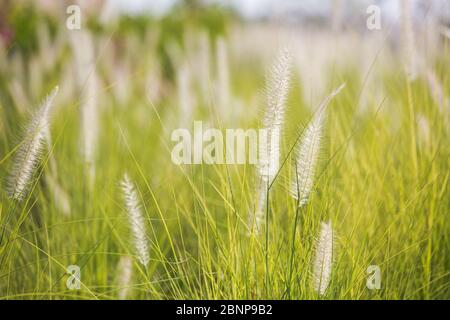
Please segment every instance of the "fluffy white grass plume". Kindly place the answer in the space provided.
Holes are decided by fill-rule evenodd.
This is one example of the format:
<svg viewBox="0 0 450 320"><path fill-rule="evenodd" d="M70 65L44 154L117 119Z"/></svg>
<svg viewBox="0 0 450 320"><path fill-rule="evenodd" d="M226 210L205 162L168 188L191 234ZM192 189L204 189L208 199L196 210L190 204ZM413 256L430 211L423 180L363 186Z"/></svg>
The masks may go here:
<svg viewBox="0 0 450 320"><path fill-rule="evenodd" d="M198 58L197 62L199 71L198 74L198 80L200 87L201 95L204 102L208 102L208 97L209 99L208 93L211 79L210 68L210 42L208 33L202 31L199 37L199 43Z"/></svg>
<svg viewBox="0 0 450 320"><path fill-rule="evenodd" d="M188 63L186 62L179 67L177 71L177 76L176 80L178 101L180 108L181 116L181 125L187 125L193 116L195 102L194 97L192 93L192 77L190 69Z"/></svg>
<svg viewBox="0 0 450 320"><path fill-rule="evenodd" d="M49 128L49 115L53 100L58 92L58 87L55 87L51 93L46 98L43 102L37 113L35 114L26 130L25 136L17 152L9 178L7 191L10 198L20 201L25 198L29 189L34 174L40 162L43 152L45 149L46 138Z"/></svg>
<svg viewBox="0 0 450 320"><path fill-rule="evenodd" d="M291 73L291 66L290 62L291 58L289 51L285 49L280 52L277 60L268 73L267 78L267 109L263 121L264 128L267 133L260 142L259 163L259 172L261 179L265 182L270 184L275 177L279 169L280 147L281 130L284 122L285 108L285 103L287 98Z"/></svg>
<svg viewBox="0 0 450 320"><path fill-rule="evenodd" d="M97 76L94 71L87 80L81 108L82 149L84 160L87 165L88 172L87 172L89 181L91 186L95 175L95 157L97 145L99 127L97 102L98 98L98 81Z"/></svg>
<svg viewBox="0 0 450 320"><path fill-rule="evenodd" d="M132 261L130 257L128 256L122 256L119 261L118 268L118 288L119 286L118 299L123 300L127 298L129 292L129 288L132 275Z"/></svg>
<svg viewBox="0 0 450 320"><path fill-rule="evenodd" d="M337 33L341 31L342 27L344 8L344 1L342 0L333 0L332 7L332 24L331 22L333 32Z"/></svg>
<svg viewBox="0 0 450 320"><path fill-rule="evenodd" d="M77 30L69 33L69 38L74 59L75 72L77 83L77 88L81 91L86 84L86 82L92 72L95 63L94 42L90 33L83 30Z"/></svg>
<svg viewBox="0 0 450 320"><path fill-rule="evenodd" d="M422 147L426 147L430 145L431 143L431 134L430 125L428 120L423 114L419 114L418 113L416 122L417 121L419 144Z"/></svg>
<svg viewBox="0 0 450 320"><path fill-rule="evenodd" d="M264 218L264 212L263 208L267 198L267 192L268 186L272 183L278 172L280 159L280 147L281 133L284 121L285 109L285 105L288 93L291 73L291 55L287 49L283 49L279 54L276 61L267 74L266 92L267 98L267 109L263 121L264 130L260 136L258 169L260 180L260 185L258 206L256 214L256 221L258 230Z"/></svg>
<svg viewBox="0 0 450 320"><path fill-rule="evenodd" d="M46 181L50 191L51 191L55 205L56 208L62 213L66 216L69 216L71 212L71 207L69 197L67 193L64 189L58 182L56 177L52 174L47 174L45 178Z"/></svg>
<svg viewBox="0 0 450 320"><path fill-rule="evenodd" d="M306 204L313 186L315 171L321 144L322 134L322 130L326 114L327 107L330 102L346 85L342 84L329 95L325 99L303 133L296 151L296 160L294 164L293 180L291 186L291 195L298 201L298 205L302 206Z"/></svg>
<svg viewBox="0 0 450 320"><path fill-rule="evenodd" d="M333 261L333 231L331 221L327 223L322 223L318 241L314 260L313 271L313 276L314 290L321 295L325 294L329 284L331 278L331 274Z"/></svg>
<svg viewBox="0 0 450 320"><path fill-rule="evenodd" d="M122 63L116 65L113 72L115 86L114 92L115 97L121 106L126 105L128 99L131 91L131 87L132 83L131 78L131 73L129 63L125 62L120 62Z"/></svg>
<svg viewBox="0 0 450 320"><path fill-rule="evenodd" d="M77 85L78 90L81 95L81 108L80 112L81 120L81 151L84 161L87 165L87 176L89 181L89 185L92 186L95 173L95 154L98 132L98 80L95 67L95 52L94 41L89 33L82 30L75 32L71 32L69 37L74 57Z"/></svg>
<svg viewBox="0 0 450 320"><path fill-rule="evenodd" d="M450 40L450 28L448 28L444 26L443 25L440 29L441 34L446 37L446 38Z"/></svg>
<svg viewBox="0 0 450 320"><path fill-rule="evenodd" d="M429 89L430 89L433 100L438 106L441 113L444 113L447 109L448 111L448 99L445 95L442 85L438 78L438 77L434 71L430 68L429 67L426 71L426 74L427 82Z"/></svg>
<svg viewBox="0 0 450 320"><path fill-rule="evenodd" d="M158 66L156 64L151 68L149 68L146 78L146 84L145 86L147 94L147 99L148 99L153 103L151 104L157 105L160 101L162 97L163 86L162 85L161 78L161 74Z"/></svg>
<svg viewBox="0 0 450 320"><path fill-rule="evenodd" d="M227 47L225 40L221 37L219 37L216 42L216 53L217 57L216 61L217 65L217 89L218 103L220 110L222 116L228 116L229 112L230 105L230 90L229 69Z"/></svg>
<svg viewBox="0 0 450 320"><path fill-rule="evenodd" d="M413 24L412 14L412 10L411 6L412 2L411 0L400 0L401 14L401 29L403 56L405 62L406 74L409 81L414 81L417 77L418 70L415 43Z"/></svg>
<svg viewBox="0 0 450 320"><path fill-rule="evenodd" d="M126 210L129 220L131 230L133 237L134 246L137 256L139 260L142 265L147 266L149 261L149 252L148 254L149 247L146 234L144 220L139 203L139 198L136 190L134 185L129 178L126 173L121 183L122 190L125 202Z"/></svg>
<svg viewBox="0 0 450 320"><path fill-rule="evenodd" d="M255 226L255 231L258 233L262 231L263 226L265 222L265 213L264 209L267 202L268 196L268 189L267 191L268 185L263 181L262 181L259 188L258 195L258 201L256 211L256 213L254 217L256 221L250 220L250 226ZM253 214L249 217L253 219Z"/></svg>

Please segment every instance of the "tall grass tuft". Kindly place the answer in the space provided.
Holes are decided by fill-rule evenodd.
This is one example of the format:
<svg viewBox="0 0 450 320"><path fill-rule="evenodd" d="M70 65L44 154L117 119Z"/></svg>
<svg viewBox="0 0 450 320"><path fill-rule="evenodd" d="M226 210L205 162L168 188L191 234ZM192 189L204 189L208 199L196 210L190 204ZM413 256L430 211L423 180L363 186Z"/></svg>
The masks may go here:
<svg viewBox="0 0 450 320"><path fill-rule="evenodd" d="M40 162L45 147L46 139L49 129L49 116L53 100L58 92L58 85L46 98L41 105L37 113L35 114L26 130L25 136L17 152L8 180L7 191L10 198L19 201L23 200L26 196L30 186L34 174Z"/></svg>

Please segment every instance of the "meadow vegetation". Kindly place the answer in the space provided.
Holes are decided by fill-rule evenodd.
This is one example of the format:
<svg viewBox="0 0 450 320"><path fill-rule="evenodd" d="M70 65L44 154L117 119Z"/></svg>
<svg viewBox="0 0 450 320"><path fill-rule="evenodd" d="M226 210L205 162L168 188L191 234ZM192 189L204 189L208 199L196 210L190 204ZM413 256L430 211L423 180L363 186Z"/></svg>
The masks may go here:
<svg viewBox="0 0 450 320"><path fill-rule="evenodd" d="M10 7L11 37L0 42L0 299L450 299L450 226L449 222L450 108L450 40L440 25L396 33L389 25L378 31L348 30L337 33L328 29L242 21L231 13L212 8L189 10L181 7L163 18L125 17L102 21L96 14L87 19L80 30L68 30L65 25L66 14L52 15L31 7ZM194 120L219 130L268 128L279 135L279 143L267 153L266 164L207 164L177 165L171 161L171 132L179 127L192 131ZM371 290L366 287L368 266L377 265L381 271L381 289ZM69 290L67 266L80 266L80 290ZM49 107L42 103L57 85L59 89ZM289 53L289 62L276 60L285 48ZM277 63L288 63L287 70L276 69ZM329 95L345 82L345 87L333 97ZM409 71L412 63L416 71L413 76Z"/></svg>

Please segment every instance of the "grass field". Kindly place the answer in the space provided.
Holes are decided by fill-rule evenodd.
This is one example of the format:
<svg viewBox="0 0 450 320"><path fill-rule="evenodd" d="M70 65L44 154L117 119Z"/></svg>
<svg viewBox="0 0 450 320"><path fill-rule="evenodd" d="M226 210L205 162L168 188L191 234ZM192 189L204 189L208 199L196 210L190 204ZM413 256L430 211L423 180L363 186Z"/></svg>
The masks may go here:
<svg viewBox="0 0 450 320"><path fill-rule="evenodd" d="M347 32L337 35L328 30L304 30L268 25L249 26L213 11L201 16L145 21L126 19L106 27L93 22L80 30L66 30L65 16L49 18L38 11L23 11L12 14L23 28L15 27L16 37L0 48L0 299L450 299L449 153L450 40L436 28L434 46L423 32L414 34L417 76L407 77L412 63L404 56L392 31L384 29L376 33ZM291 74L280 146L280 165L263 208L264 219L260 233L254 230L251 221L258 208L259 175L255 165L175 165L171 160L171 131L182 126L192 131L194 119L215 128L259 128L266 108L265 72L270 69L280 47L287 47L292 55ZM300 207L290 191L296 165L295 149L323 99L342 82L347 86L328 104L311 193L306 204ZM22 200L13 199L7 183L15 164L21 166L20 150L29 143L30 123L44 98L57 84L59 88L50 111L50 132L39 139L41 150ZM322 295L314 287L314 267L322 223L330 222L333 230L330 282ZM143 238L136 240L124 196L123 177L128 172L131 188L143 217ZM376 264L381 272L381 289L367 288L368 267ZM80 267L80 289L70 289L69 265ZM149 263L142 263L142 249L148 254ZM143 246L135 251L136 241Z"/></svg>

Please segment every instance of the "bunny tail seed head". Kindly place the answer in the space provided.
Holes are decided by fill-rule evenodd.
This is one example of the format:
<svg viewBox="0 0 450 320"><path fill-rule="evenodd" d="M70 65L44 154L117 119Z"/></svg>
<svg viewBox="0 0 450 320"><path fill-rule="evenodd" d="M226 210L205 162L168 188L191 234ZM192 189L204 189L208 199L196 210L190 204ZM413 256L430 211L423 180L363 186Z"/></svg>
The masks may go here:
<svg viewBox="0 0 450 320"><path fill-rule="evenodd" d="M406 62L405 68L407 77L409 81L414 81L417 77L418 72L416 46L415 42L414 29L414 23L412 15L412 0L400 0L401 18L401 31L402 41L403 57Z"/></svg>
<svg viewBox="0 0 450 320"><path fill-rule="evenodd" d="M284 49L280 53L275 63L267 74L267 109L263 121L264 129L260 135L259 148L259 164L258 168L261 179L266 183L270 184L275 177L279 169L280 147L280 142L282 127L284 122L285 106L289 88L289 84L291 73L291 57L288 50Z"/></svg>
<svg viewBox="0 0 450 320"><path fill-rule="evenodd" d="M317 163L320 150L322 135L322 129L325 117L327 107L330 102L346 85L342 84L327 97L323 101L315 115L303 133L296 153L297 155L293 170L293 180L291 186L291 195L298 201L298 205L302 206L306 204L313 186L314 180L315 170Z"/></svg>
<svg viewBox="0 0 450 320"><path fill-rule="evenodd" d="M129 291L130 282L132 277L132 261L130 257L128 256L122 256L119 261L118 268L118 284L119 290L118 297L120 300L124 300L127 298Z"/></svg>
<svg viewBox="0 0 450 320"><path fill-rule="evenodd" d="M448 28L444 26L443 25L440 29L441 34L449 40L450 40L450 28Z"/></svg>
<svg viewBox="0 0 450 320"><path fill-rule="evenodd" d="M16 154L8 180L7 187L7 192L9 197L18 201L22 201L26 196L31 184L32 179L39 164L45 148L46 137L47 137L49 130L49 115L52 103L58 91L58 86L56 86L43 102L27 128L25 134L24 138Z"/></svg>
<svg viewBox="0 0 450 320"><path fill-rule="evenodd" d="M317 244L316 252L314 261L313 272L314 290L321 295L325 294L326 290L328 287L330 281L332 268L333 258L333 232L331 222L330 220L328 223L322 223L319 238Z"/></svg>
<svg viewBox="0 0 450 320"><path fill-rule="evenodd" d="M217 60L217 91L218 103L220 110L222 116L228 116L227 112L229 111L230 95L230 82L228 58L227 45L225 41L222 37L219 37L216 42Z"/></svg>
<svg viewBox="0 0 450 320"><path fill-rule="evenodd" d="M291 73L291 55L287 49L282 49L279 54L276 61L269 71L266 78L267 84L267 106L268 108L265 119L264 119L266 126L275 125L282 125L284 120L285 104L287 97L289 88Z"/></svg>
<svg viewBox="0 0 450 320"><path fill-rule="evenodd" d="M87 80L85 91L83 93L83 99L81 107L81 115L82 149L84 160L87 165L87 174L90 185L92 185L95 174L95 161L99 128L98 91L98 76L94 70Z"/></svg>
<svg viewBox="0 0 450 320"><path fill-rule="evenodd" d="M140 208L138 195L133 184L126 173L121 183L122 190L124 197L126 209L129 220L131 231L133 236L133 240L136 253L137 256L142 265L147 266L149 261L149 255L148 250L149 248L145 230L145 225L143 216Z"/></svg>
<svg viewBox="0 0 450 320"><path fill-rule="evenodd" d="M263 227L265 223L265 211L264 211L266 204L268 194L267 185L266 183L261 183L258 193L258 200L255 215L250 215L251 220L249 224L256 233L258 233L262 232Z"/></svg>
<svg viewBox="0 0 450 320"><path fill-rule="evenodd" d="M284 121L285 105L287 98L291 73L291 56L287 49L280 50L280 52L274 64L267 73L266 84L267 108L263 120L263 128L260 132L259 137L259 148L258 171L261 183L258 194L258 205L256 213L256 227L259 231L264 220L264 206L266 202L268 186L272 183L278 173L280 162L280 147L281 133Z"/></svg>

